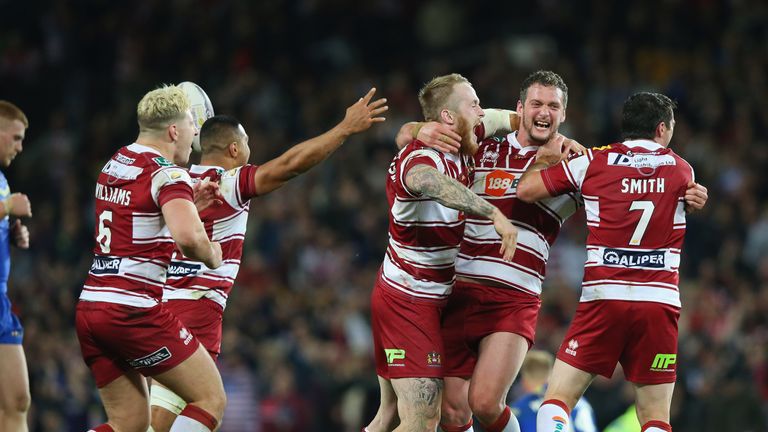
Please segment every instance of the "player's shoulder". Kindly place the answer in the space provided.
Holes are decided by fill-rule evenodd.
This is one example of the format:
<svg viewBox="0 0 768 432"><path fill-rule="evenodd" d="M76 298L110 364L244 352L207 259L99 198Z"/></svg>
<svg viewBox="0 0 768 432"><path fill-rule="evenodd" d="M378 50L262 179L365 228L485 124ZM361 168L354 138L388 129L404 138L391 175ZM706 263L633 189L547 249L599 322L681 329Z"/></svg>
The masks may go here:
<svg viewBox="0 0 768 432"><path fill-rule="evenodd" d="M427 157L433 160L444 160L447 154L438 150L429 147L424 143L416 139L415 139L403 148L398 155L398 159L402 162L420 156Z"/></svg>
<svg viewBox="0 0 768 432"><path fill-rule="evenodd" d="M208 179L211 181L218 181L228 172L224 170L226 169L216 166L204 166L193 164L189 169L189 174L193 181L196 181L204 179Z"/></svg>

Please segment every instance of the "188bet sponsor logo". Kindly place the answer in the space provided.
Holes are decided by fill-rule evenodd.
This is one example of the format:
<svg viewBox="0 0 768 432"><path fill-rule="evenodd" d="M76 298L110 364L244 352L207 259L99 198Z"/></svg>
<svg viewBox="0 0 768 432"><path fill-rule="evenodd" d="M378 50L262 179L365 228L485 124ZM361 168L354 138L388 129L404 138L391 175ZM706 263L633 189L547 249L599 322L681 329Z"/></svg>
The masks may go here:
<svg viewBox="0 0 768 432"><path fill-rule="evenodd" d="M515 176L506 172L500 170L496 170L485 176L485 193L490 196L499 197L504 196L507 191L511 188L516 188L519 181Z"/></svg>

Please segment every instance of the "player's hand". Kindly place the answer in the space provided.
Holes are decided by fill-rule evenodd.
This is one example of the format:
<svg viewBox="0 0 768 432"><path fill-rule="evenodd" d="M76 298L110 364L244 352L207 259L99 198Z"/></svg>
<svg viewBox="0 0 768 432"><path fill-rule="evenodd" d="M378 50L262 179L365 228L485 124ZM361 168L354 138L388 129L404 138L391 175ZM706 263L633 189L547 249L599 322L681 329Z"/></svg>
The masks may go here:
<svg viewBox="0 0 768 432"><path fill-rule="evenodd" d="M514 111L510 113L510 130L513 131L519 131L520 124L521 118L519 114Z"/></svg>
<svg viewBox="0 0 768 432"><path fill-rule="evenodd" d="M210 242L211 252L210 257L202 262L210 269L216 269L222 265L222 251L221 246L219 242Z"/></svg>
<svg viewBox="0 0 768 432"><path fill-rule="evenodd" d="M572 155L580 155L587 151L585 147L575 140L567 138L564 139L563 146L563 151L566 155L566 157Z"/></svg>
<svg viewBox="0 0 768 432"><path fill-rule="evenodd" d="M6 208L9 209L9 215L20 217L32 217L31 205L27 195L20 193L12 193L7 199L7 204Z"/></svg>
<svg viewBox="0 0 768 432"><path fill-rule="evenodd" d="M218 183L212 182L207 178L206 178L201 181L193 185L194 203L198 212L199 213L212 205L218 206L222 205L224 199L220 191Z"/></svg>
<svg viewBox="0 0 768 432"><path fill-rule="evenodd" d="M688 184L688 188L685 194L685 209L688 214L703 209L708 199L708 191L706 187L697 183L690 181Z"/></svg>
<svg viewBox="0 0 768 432"><path fill-rule="evenodd" d="M342 121L340 125L345 132L350 135L364 131L371 127L375 123L384 122L387 118L378 116L387 111L389 107L386 105L387 99L383 98L378 99L373 102L370 102L377 89L372 87L367 94L362 97L354 104L347 108L345 117Z"/></svg>
<svg viewBox="0 0 768 432"><path fill-rule="evenodd" d="M450 128L448 125L436 122L427 122L422 124L415 138L422 142L428 147L444 152L458 154L461 146L461 136Z"/></svg>
<svg viewBox="0 0 768 432"><path fill-rule="evenodd" d="M13 243L20 249L29 249L29 232L27 226L23 225L19 219L16 219L14 223L11 226L11 238L13 239Z"/></svg>
<svg viewBox="0 0 768 432"><path fill-rule="evenodd" d="M543 145L540 146L536 154L536 162L542 162L550 166L554 165L565 159L568 155L567 150L564 149L566 138L562 135L558 133Z"/></svg>
<svg viewBox="0 0 768 432"><path fill-rule="evenodd" d="M493 221L495 230L499 235L501 239L501 244L500 253L505 261L512 261L516 248L518 233L517 229L501 211L497 208L494 212Z"/></svg>

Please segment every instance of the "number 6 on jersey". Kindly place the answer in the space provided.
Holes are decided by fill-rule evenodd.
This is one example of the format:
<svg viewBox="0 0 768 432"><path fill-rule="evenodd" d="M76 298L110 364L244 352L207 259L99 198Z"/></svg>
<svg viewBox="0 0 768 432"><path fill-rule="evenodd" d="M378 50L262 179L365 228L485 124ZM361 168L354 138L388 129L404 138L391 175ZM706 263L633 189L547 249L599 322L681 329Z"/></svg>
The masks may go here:
<svg viewBox="0 0 768 432"><path fill-rule="evenodd" d="M112 211L106 210L99 215L98 234L96 240L100 247L102 252L106 254L110 253L111 248L110 247L112 237L111 232L109 226L105 225L105 221L112 222Z"/></svg>

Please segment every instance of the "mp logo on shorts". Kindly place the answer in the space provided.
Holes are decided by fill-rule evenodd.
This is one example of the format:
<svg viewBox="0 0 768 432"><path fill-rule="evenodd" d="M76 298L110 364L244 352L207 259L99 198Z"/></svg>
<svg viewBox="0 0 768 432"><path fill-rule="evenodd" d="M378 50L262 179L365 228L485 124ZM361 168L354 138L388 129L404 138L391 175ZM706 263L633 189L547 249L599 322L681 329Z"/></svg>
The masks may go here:
<svg viewBox="0 0 768 432"><path fill-rule="evenodd" d="M442 367L441 361L441 357L439 353L433 351L427 354L427 366L430 367Z"/></svg>
<svg viewBox="0 0 768 432"><path fill-rule="evenodd" d="M576 349L577 350L579 346L578 342L574 339L572 339L568 342L568 346L565 350L566 353L573 356L577 355Z"/></svg>
<svg viewBox="0 0 768 432"><path fill-rule="evenodd" d="M403 349L385 349L385 353L388 366L396 366L403 367L405 366L404 362L398 362L398 360L405 360L406 355L406 351Z"/></svg>
<svg viewBox="0 0 768 432"><path fill-rule="evenodd" d="M168 348L165 346L146 356L136 359L127 361L129 365L134 368L139 368L152 367L157 365L163 362L172 357L172 355Z"/></svg>
<svg viewBox="0 0 768 432"><path fill-rule="evenodd" d="M676 354L666 354L658 353L655 357L650 369L651 371L668 372L674 372L674 367L670 367L676 363Z"/></svg>

